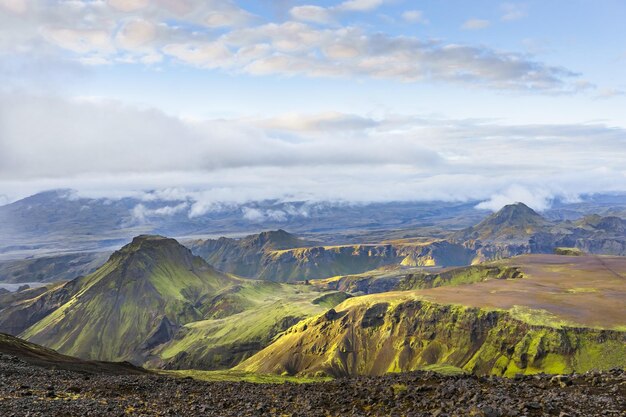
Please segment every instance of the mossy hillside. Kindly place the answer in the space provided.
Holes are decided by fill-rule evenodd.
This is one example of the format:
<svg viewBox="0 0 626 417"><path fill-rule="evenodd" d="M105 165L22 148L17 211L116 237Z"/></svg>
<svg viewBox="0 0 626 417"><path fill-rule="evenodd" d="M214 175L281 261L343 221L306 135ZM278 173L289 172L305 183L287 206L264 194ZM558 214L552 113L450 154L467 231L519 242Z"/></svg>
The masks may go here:
<svg viewBox="0 0 626 417"><path fill-rule="evenodd" d="M321 306L329 309L334 307L352 296L344 292L332 292L323 295L317 298L312 301L313 304L317 304Z"/></svg>
<svg viewBox="0 0 626 417"><path fill-rule="evenodd" d="M239 282L231 277L218 272L173 240L158 237L142 236L111 256L108 262L93 274L80 280L79 291L60 307L23 332L22 336L27 339L73 356L103 360L131 360L141 363L141 353L137 351L146 340L159 326L165 317L177 326L203 318L203 306L200 302L203 297Z"/></svg>
<svg viewBox="0 0 626 417"><path fill-rule="evenodd" d="M396 290L411 290L433 288L444 286L453 286L477 283L492 279L517 279L523 277L523 273L519 268L510 266L504 266L493 264L482 264L448 270L436 274L418 273L408 275L398 283Z"/></svg>
<svg viewBox="0 0 626 417"><path fill-rule="evenodd" d="M491 374L510 376L520 373L532 374L540 372L559 373L626 366L626 332L567 327L558 328L532 325L514 318L508 312L460 306L437 304L406 295L394 298L388 294L351 298L325 314L303 321L287 331L274 343L240 365L235 369L251 372L341 376L362 374L377 375L386 373L415 370L430 366L450 366L480 375Z"/></svg>
<svg viewBox="0 0 626 417"><path fill-rule="evenodd" d="M442 286L454 286L481 282L492 279L516 279L524 276L519 267L499 265L494 263L440 270L439 272L429 272L422 268L388 267L360 274L338 276L320 280L312 280L311 285L330 290L336 290L356 294L372 294L391 291L401 291L434 288Z"/></svg>
<svg viewBox="0 0 626 417"><path fill-rule="evenodd" d="M271 343L274 337L303 319L319 314L343 300L337 293L322 294L312 286L283 284L259 281L251 281L237 287L236 295L246 302L247 308L235 314L193 322L185 325L171 341L160 346L153 351L148 365L155 367L164 367L168 369L222 369L230 367L251 356Z"/></svg>

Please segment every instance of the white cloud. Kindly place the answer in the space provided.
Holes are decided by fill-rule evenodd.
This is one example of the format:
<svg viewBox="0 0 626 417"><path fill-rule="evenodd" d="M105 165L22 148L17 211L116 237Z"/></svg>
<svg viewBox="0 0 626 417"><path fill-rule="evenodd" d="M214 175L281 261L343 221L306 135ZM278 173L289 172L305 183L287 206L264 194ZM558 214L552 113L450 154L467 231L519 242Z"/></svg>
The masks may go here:
<svg viewBox="0 0 626 417"><path fill-rule="evenodd" d="M205 20L206 25L212 28L221 28L230 27L243 26L252 20L253 16L249 13L241 9L228 9L230 10L218 11L209 13Z"/></svg>
<svg viewBox="0 0 626 417"><path fill-rule="evenodd" d="M384 4L385 0L347 0L338 5L336 8L341 11L355 11L362 12L371 11L376 9Z"/></svg>
<svg viewBox="0 0 626 417"><path fill-rule="evenodd" d="M402 18L406 21L412 23L422 24L426 24L430 22L424 17L424 13L422 11L418 10L408 10L404 12L403 11Z"/></svg>
<svg viewBox="0 0 626 417"><path fill-rule="evenodd" d="M171 56L175 57L184 62L207 68L216 68L225 65L232 56L232 54L226 46L220 42L211 42L213 43L195 44L170 44L163 47L163 52Z"/></svg>
<svg viewBox="0 0 626 417"><path fill-rule="evenodd" d="M393 115L378 118L329 112L309 115L290 114L267 119L200 120L188 121L155 110L130 107L115 102L94 100L63 100L58 98L0 94L0 194L12 199L46 189L71 187L85 193L113 196L136 195L146 188L159 191L144 195L147 202L158 198L188 202L188 206L170 205L161 209L147 205L137 208L137 217L187 212L192 217L223 206L267 199L358 202L404 200L487 200L483 207L492 208L507 202L522 200L541 210L554 196L569 197L582 193L626 191L626 134L625 130L600 124L560 125L507 125L475 120L452 120ZM279 219L295 215L283 207L276 212L250 212L249 216Z"/></svg>
<svg viewBox="0 0 626 417"><path fill-rule="evenodd" d="M149 4L149 0L108 0L109 5L114 8L121 11L125 12L129 12L134 11L145 8Z"/></svg>
<svg viewBox="0 0 626 417"><path fill-rule="evenodd" d="M524 4L509 3L505 3L501 5L502 13L501 20L505 21L509 21L518 20L523 18L527 16L527 6Z"/></svg>
<svg viewBox="0 0 626 417"><path fill-rule="evenodd" d="M462 29L469 30L478 30L486 28L490 26L490 22L488 20L478 19L470 19L466 21L462 24Z"/></svg>
<svg viewBox="0 0 626 417"><path fill-rule="evenodd" d="M47 60L70 60L89 66L122 63L161 66L170 62L207 69L217 69L235 74L244 73L255 75L301 75L311 77L335 77L392 79L403 82L420 82L441 81L501 90L519 90L560 94L580 91L574 81L579 75L567 69L538 62L527 55L494 50L487 47L448 43L443 41L376 33L354 26L319 26L296 21L256 24L260 20L231 1L177 2L163 0L147 3L140 0L112 0L110 5L100 2L63 2L54 7L38 2L35 9L19 16L0 20L0 53L8 60L17 60L26 54L32 59L43 56ZM382 5L382 1L347 1L327 8L311 5L299 6L291 9L292 18L324 24L338 14L371 10ZM425 21L419 10L408 10L404 17L412 21ZM470 23L468 27L480 27L480 23Z"/></svg>
<svg viewBox="0 0 626 417"><path fill-rule="evenodd" d="M184 202L174 206L164 206L152 209L147 207L143 204L137 204L131 211L131 215L134 221L141 223L145 223L149 217L166 217L171 216L175 214L186 212L189 206L188 202Z"/></svg>
<svg viewBox="0 0 626 417"><path fill-rule="evenodd" d="M21 14L27 11L28 7L26 0L0 0L0 8L3 8L13 13Z"/></svg>
<svg viewBox="0 0 626 417"><path fill-rule="evenodd" d="M252 222L260 222L264 221L266 217L262 211L258 209L246 207L242 207L243 216L244 218Z"/></svg>
<svg viewBox="0 0 626 417"><path fill-rule="evenodd" d="M341 130L353 130L370 128L378 125L378 122L369 118L365 118L357 115L351 115L335 112L320 113L322 114L304 115L295 113L282 115L274 118L259 120L256 124L261 127L272 130L305 131L331 132Z"/></svg>
<svg viewBox="0 0 626 417"><path fill-rule="evenodd" d="M486 201L482 202L476 206L479 209L485 209L493 211L497 211L505 205L521 202L538 211L543 211L550 208L554 194L548 189L537 187L531 189L517 185L513 185L500 192L495 194Z"/></svg>
<svg viewBox="0 0 626 417"><path fill-rule="evenodd" d="M98 52L109 53L114 50L109 33L103 30L83 30L59 28L46 28L43 35L52 42L61 47L77 53L83 53Z"/></svg>
<svg viewBox="0 0 626 417"><path fill-rule="evenodd" d="M620 89L612 88L604 88L599 90L598 90L596 94L594 94L594 98L599 99L609 99L617 97L625 96L626 95L626 91Z"/></svg>
<svg viewBox="0 0 626 417"><path fill-rule="evenodd" d="M296 20L319 23L328 23L333 20L332 13L326 8L318 6L310 5L306 5L302 6L298 6L291 9L289 13Z"/></svg>
<svg viewBox="0 0 626 417"><path fill-rule="evenodd" d="M347 0L335 6L325 7L314 5L306 5L296 6L290 9L289 13L291 17L297 20L307 22L312 22L320 24L327 24L333 22L339 15L354 12L368 12L376 9L384 4L384 0Z"/></svg>
<svg viewBox="0 0 626 417"><path fill-rule="evenodd" d="M125 23L123 27L118 32L116 36L116 40L122 48L129 49L139 49L144 47L153 41L156 37L157 31L156 26L152 23L143 19L136 19Z"/></svg>

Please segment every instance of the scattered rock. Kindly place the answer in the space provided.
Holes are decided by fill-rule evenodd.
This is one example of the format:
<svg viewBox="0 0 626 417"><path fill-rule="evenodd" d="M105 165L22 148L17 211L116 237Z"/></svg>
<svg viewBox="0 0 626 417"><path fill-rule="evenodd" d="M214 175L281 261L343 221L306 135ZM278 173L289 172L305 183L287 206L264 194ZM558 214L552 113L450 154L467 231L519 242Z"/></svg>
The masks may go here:
<svg viewBox="0 0 626 417"><path fill-rule="evenodd" d="M241 382L207 382L191 379L180 379L151 375L112 375L96 374L86 379L83 374L71 371L38 368L3 354L0 358L0 415L37 417L78 415L111 416L139 415L146 416L249 416L348 417L387 416L436 417L471 416L476 417L543 416L576 417L601 415L623 417L626 409L626 372L620 369L581 375L536 376L513 379L491 377L479 378L470 375L444 376L430 372L415 372L374 377L343 378L317 384L257 384Z"/></svg>

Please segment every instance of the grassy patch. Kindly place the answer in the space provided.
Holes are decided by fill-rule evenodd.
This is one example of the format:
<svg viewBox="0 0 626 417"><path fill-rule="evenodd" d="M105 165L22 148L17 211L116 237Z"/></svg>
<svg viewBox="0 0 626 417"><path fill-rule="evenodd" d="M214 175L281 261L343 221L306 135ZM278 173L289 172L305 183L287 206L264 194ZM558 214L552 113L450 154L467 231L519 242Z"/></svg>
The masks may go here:
<svg viewBox="0 0 626 417"><path fill-rule="evenodd" d="M344 292L333 292L321 296L313 300L312 303L328 308L332 308L351 297L350 295Z"/></svg>
<svg viewBox="0 0 626 417"><path fill-rule="evenodd" d="M461 368L450 365L442 364L433 364L423 367L419 369L425 371L430 371L438 373L444 375L462 375L468 373Z"/></svg>
<svg viewBox="0 0 626 417"><path fill-rule="evenodd" d="M261 374L242 371L228 370L211 371L189 370L162 371L158 370L158 374L182 378L187 377L191 377L198 380L213 382L236 381L241 381L255 383L271 384L290 383L309 383L322 382L332 380L332 378L328 377L292 376L269 374Z"/></svg>
<svg viewBox="0 0 626 417"><path fill-rule="evenodd" d="M567 293L573 294L584 293L595 293L599 291L595 288L588 288L582 287L578 287L576 288L571 288L567 290Z"/></svg>
<svg viewBox="0 0 626 417"><path fill-rule="evenodd" d="M524 306L516 305L508 311L512 317L516 319L532 325L543 326L554 328L572 327L576 327L577 324L560 318L557 316L543 309L534 309Z"/></svg>

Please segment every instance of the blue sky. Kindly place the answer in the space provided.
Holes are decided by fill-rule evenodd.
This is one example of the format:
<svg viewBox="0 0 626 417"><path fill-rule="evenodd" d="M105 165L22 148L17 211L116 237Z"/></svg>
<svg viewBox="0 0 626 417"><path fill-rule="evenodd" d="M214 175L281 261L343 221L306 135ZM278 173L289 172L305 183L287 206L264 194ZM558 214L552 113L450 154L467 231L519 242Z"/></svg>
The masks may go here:
<svg viewBox="0 0 626 417"><path fill-rule="evenodd" d="M625 172L621 162L626 158L626 31L626 2L615 0L589 1L444 1L372 0L320 1L150 0L66 1L0 0L0 200L6 202L46 188L71 187L83 192L114 197L156 188L173 189L206 206L221 200L244 201L267 198L364 201L430 199L462 200L483 199L490 208L522 197L537 208L547 207L553 198L573 199L592 192L626 191ZM468 180L481 186L462 187Z"/></svg>

